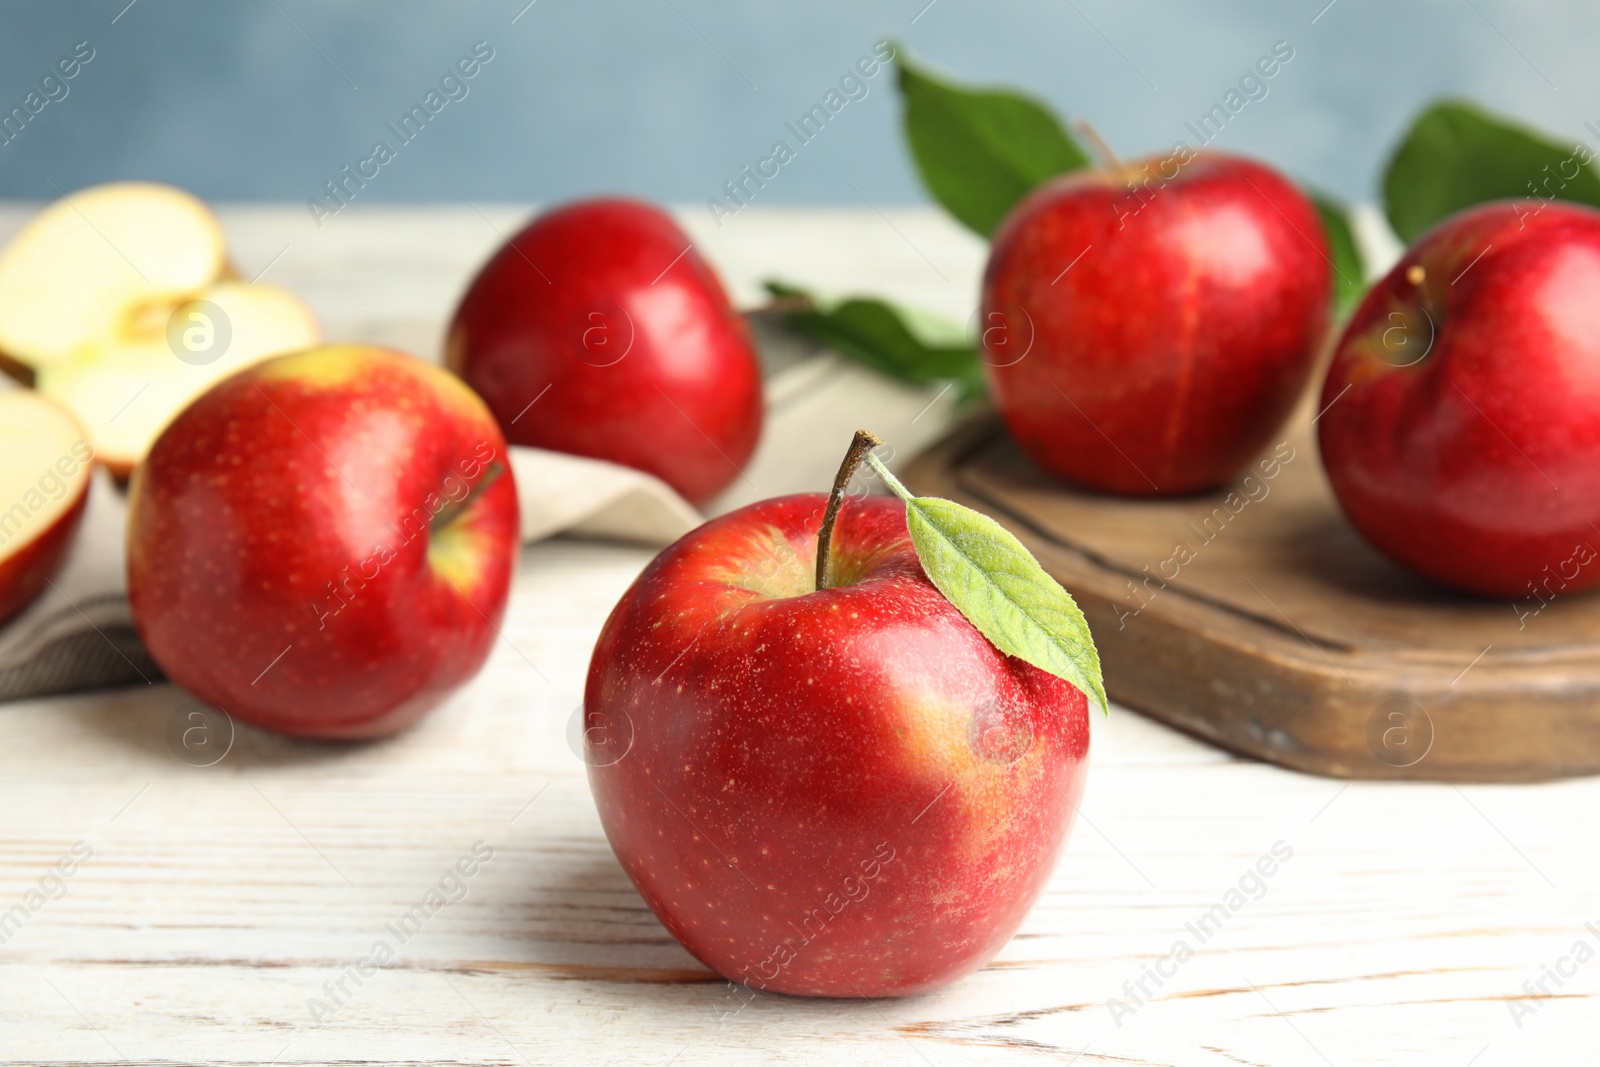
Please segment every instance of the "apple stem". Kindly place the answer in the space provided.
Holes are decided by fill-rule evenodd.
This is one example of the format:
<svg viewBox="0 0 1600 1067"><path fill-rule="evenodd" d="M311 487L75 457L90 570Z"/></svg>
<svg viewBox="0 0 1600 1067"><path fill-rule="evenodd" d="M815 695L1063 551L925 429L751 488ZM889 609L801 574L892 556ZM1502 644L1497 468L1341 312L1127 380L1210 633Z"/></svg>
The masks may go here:
<svg viewBox="0 0 1600 1067"><path fill-rule="evenodd" d="M435 515L429 525L430 534L439 532L446 528L471 507L500 476L504 471L503 465L497 462L491 464L484 475L465 497L459 500L448 504Z"/></svg>
<svg viewBox="0 0 1600 1067"><path fill-rule="evenodd" d="M36 384L37 374L33 368L0 350L0 372L16 381L20 385L26 388L34 388Z"/></svg>
<svg viewBox="0 0 1600 1067"><path fill-rule="evenodd" d="M1088 143L1103 166L1121 172L1126 170L1126 165L1095 127L1088 120L1079 119L1074 124L1074 128Z"/></svg>
<svg viewBox="0 0 1600 1067"><path fill-rule="evenodd" d="M821 590L829 587L828 574L832 536L846 489L862 461L872 449L883 442L869 431L858 429L839 468L827 503L818 537L816 564L816 589Z"/></svg>
<svg viewBox="0 0 1600 1067"><path fill-rule="evenodd" d="M865 458L867 466L875 472L883 481L893 494L901 500L908 503L914 499L914 495L890 472L887 466L874 455L868 454Z"/></svg>

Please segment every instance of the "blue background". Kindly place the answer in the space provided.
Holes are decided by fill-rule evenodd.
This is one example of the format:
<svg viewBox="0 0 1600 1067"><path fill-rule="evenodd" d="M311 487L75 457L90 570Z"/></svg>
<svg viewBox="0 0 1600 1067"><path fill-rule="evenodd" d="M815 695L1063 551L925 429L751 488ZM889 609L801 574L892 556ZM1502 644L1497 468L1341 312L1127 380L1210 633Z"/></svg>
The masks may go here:
<svg viewBox="0 0 1600 1067"><path fill-rule="evenodd" d="M1216 2L980 0L821 0L800 4L708 0L538 1L342 3L284 0L224 4L157 0L57 3L8 1L0 11L0 110L9 111L81 40L91 43L96 58L0 152L0 196L39 198L108 179L138 177L172 181L213 199L303 201L370 148L393 122L481 39L496 51L462 100L451 103L359 193L362 201L547 201L602 191L628 192L670 202L703 203L745 164L752 164L880 38L902 40L919 59L967 80L1025 87L1072 117L1088 116L1125 156L1166 149L1280 39L1296 56L1225 129L1216 146L1253 154L1349 199L1373 199L1381 166L1410 116L1435 95L1460 93L1572 139L1600 115L1600 6L1586 0L1515 3L1511 0ZM880 73L865 99L850 104L760 194L760 203L904 204L926 201L904 152L892 73Z"/></svg>

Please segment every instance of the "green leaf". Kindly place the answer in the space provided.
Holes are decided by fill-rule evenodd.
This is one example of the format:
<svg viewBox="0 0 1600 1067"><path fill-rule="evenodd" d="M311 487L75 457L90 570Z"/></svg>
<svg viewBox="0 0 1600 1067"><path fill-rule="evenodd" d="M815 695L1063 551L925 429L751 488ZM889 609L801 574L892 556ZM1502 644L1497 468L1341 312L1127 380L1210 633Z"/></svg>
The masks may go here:
<svg viewBox="0 0 1600 1067"><path fill-rule="evenodd" d="M1307 190L1321 216L1326 233L1333 266L1334 302L1336 316L1342 319L1351 311L1365 290L1365 272L1345 207L1326 195Z"/></svg>
<svg viewBox="0 0 1600 1067"><path fill-rule="evenodd" d="M912 496L875 455L867 455L867 462L906 506L909 532L925 573L942 594L1001 652L1021 659L1076 686L1104 709L1109 709L1099 659L1087 622L1072 597L1042 568L1021 542L990 517L943 498Z"/></svg>
<svg viewBox="0 0 1600 1067"><path fill-rule="evenodd" d="M986 238L1020 199L1048 178L1089 165L1090 160L1047 106L1029 97L1000 89L975 90L946 82L908 62L903 49L897 46L898 84L905 102L904 129L918 170L929 191L957 219Z"/></svg>
<svg viewBox="0 0 1600 1067"><path fill-rule="evenodd" d="M974 346L964 338L962 328L921 312L898 309L877 298L851 297L831 305L818 301L808 291L776 281L768 281L765 286L774 297L799 305L782 313L788 327L894 379L918 385L951 379L961 386L964 399L984 392L984 379Z"/></svg>
<svg viewBox="0 0 1600 1067"><path fill-rule="evenodd" d="M1590 151L1577 144L1556 142L1525 127L1487 113L1469 103L1449 100L1434 103L1414 122L1391 159L1384 180L1385 205L1390 224L1404 242L1411 243L1435 222L1461 209L1487 201L1509 198L1559 198L1600 206L1600 177L1589 163Z"/></svg>

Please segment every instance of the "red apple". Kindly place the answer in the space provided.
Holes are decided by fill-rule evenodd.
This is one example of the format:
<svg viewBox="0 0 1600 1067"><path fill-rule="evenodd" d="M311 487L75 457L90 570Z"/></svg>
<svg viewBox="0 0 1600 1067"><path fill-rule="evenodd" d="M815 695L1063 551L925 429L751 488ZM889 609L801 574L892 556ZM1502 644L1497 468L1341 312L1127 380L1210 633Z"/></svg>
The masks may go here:
<svg viewBox="0 0 1600 1067"><path fill-rule="evenodd" d="M464 296L448 333L446 362L485 398L510 442L613 461L657 475L698 507L736 479L759 439L763 411L762 380L745 323L731 305L716 275L669 216L651 205L620 198L577 202L548 212L517 234L483 268Z"/></svg>
<svg viewBox="0 0 1600 1067"><path fill-rule="evenodd" d="M61 406L32 391L12 389L0 391L0 520L0 623L7 621L29 604L46 586L60 568L79 528L89 494L94 455L82 425Z"/></svg>
<svg viewBox="0 0 1600 1067"><path fill-rule="evenodd" d="M1040 188L1018 205L996 235L984 278L981 310L982 354L999 411L1022 450L1042 468L1086 487L1125 494L1166 495L1205 490L1230 480L1270 442L1303 390L1326 329L1331 279L1324 232L1314 205L1281 175L1258 163L1208 151L1071 174Z"/></svg>
<svg viewBox="0 0 1600 1067"><path fill-rule="evenodd" d="M303 737L356 738L394 733L413 722L477 672L495 640L518 548L518 511L504 439L484 404L450 373L399 353L360 346L331 346L271 359L227 378L197 399L162 433L132 479L127 577L134 619L149 652L170 678L191 694L253 724Z"/></svg>
<svg viewBox="0 0 1600 1067"><path fill-rule="evenodd" d="M1010 938L1043 888L1064 845L1084 785L1089 737L1085 696L1067 681L1001 653L929 582L909 537L903 504L881 496L846 502L832 536L832 585L818 591L813 566L825 496L803 495L760 502L706 524L668 548L650 564L612 612L593 653L584 703L590 781L607 836L625 870L662 923L697 958L731 980L790 994L845 997L914 994L943 986L985 965Z"/></svg>
<svg viewBox="0 0 1600 1067"><path fill-rule="evenodd" d="M1348 518L1372 545L1398 562L1440 583L1470 592L1539 599L1600 584L1600 278L1600 212L1573 204L1547 203L1535 214L1520 204L1500 201L1452 216L1424 235L1363 301L1343 333L1322 391L1319 443L1328 478Z"/></svg>

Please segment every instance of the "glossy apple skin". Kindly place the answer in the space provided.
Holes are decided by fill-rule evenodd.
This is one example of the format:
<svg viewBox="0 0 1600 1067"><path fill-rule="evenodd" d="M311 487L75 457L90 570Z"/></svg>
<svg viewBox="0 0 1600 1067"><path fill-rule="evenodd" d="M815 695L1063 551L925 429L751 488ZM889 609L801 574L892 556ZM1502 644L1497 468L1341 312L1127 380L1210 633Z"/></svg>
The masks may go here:
<svg viewBox="0 0 1600 1067"><path fill-rule="evenodd" d="M576 202L546 213L513 237L483 268L460 303L448 334L446 362L487 401L511 442L608 460L657 475L698 507L737 479L757 444L764 414L761 375L745 322L730 304L719 279L668 215L648 204L621 198Z"/></svg>
<svg viewBox="0 0 1600 1067"><path fill-rule="evenodd" d="M1169 495L1201 491L1231 480L1271 441L1303 391L1326 333L1331 274L1323 228L1313 204L1283 177L1260 163L1202 152L1186 164L1146 160L1150 175L1177 175L1163 185L1130 190L1123 179L1106 171L1081 172L1056 180L1027 197L1003 223L995 238L983 283L981 317L984 362L998 409L1020 448L1041 468L1084 487L1125 495Z"/></svg>
<svg viewBox="0 0 1600 1067"><path fill-rule="evenodd" d="M1546 600L1600 584L1600 212L1574 204L1548 203L1535 214L1527 203L1500 202L1460 212L1425 234L1361 303L1340 341L1322 391L1319 442L1324 468L1347 517L1371 544L1392 559L1439 583L1472 593ZM1407 276L1422 268L1420 285Z"/></svg>
<svg viewBox="0 0 1600 1067"><path fill-rule="evenodd" d="M1075 816L1086 775L1089 737L1085 696L1067 682L998 652L925 577L909 539L901 502L879 496L845 503L833 541L836 587L815 591L812 567L824 496L801 495L760 502L704 525L658 555L614 609L593 652L584 704L590 781L608 839L625 870L662 923L699 960L733 981L788 994L843 997L906 995L940 988L986 964L1013 935L1048 880Z"/></svg>
<svg viewBox="0 0 1600 1067"><path fill-rule="evenodd" d="M130 495L128 590L139 635L165 673L191 694L255 725L305 738L363 738L393 733L412 723L479 671L496 637L518 548L518 511L509 466L477 493L493 466L506 464L505 440L483 403L449 373L398 353L359 346L333 346L267 360L226 379L196 400L164 431L134 475ZM431 531L431 518L453 498L471 501L444 533Z"/></svg>
<svg viewBox="0 0 1600 1067"><path fill-rule="evenodd" d="M76 537L85 511L91 484L87 479L79 486L77 500L52 525L9 558L0 560L0 624L7 622L31 604L60 569Z"/></svg>

